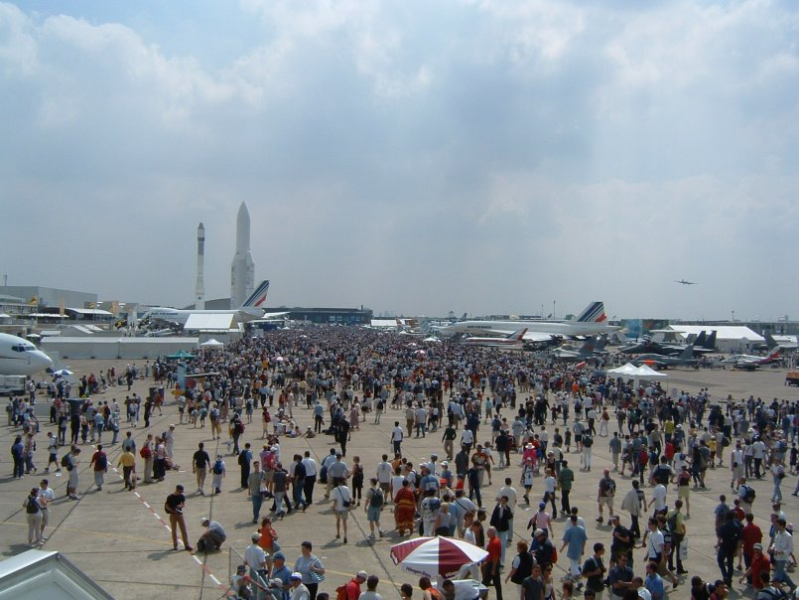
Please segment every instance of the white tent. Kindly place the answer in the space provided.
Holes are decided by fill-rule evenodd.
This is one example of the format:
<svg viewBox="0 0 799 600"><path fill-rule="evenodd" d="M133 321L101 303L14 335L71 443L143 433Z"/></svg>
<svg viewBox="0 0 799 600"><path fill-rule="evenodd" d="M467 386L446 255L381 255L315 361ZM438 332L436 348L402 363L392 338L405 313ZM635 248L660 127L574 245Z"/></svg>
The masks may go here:
<svg viewBox="0 0 799 600"><path fill-rule="evenodd" d="M221 342L213 338L212 338L200 344L201 349L202 348L215 349L224 347L224 343Z"/></svg>
<svg viewBox="0 0 799 600"><path fill-rule="evenodd" d="M637 373L637 379L650 380L662 380L668 378L667 374L657 371L653 369L647 365L644 364L636 369Z"/></svg>
<svg viewBox="0 0 799 600"><path fill-rule="evenodd" d="M633 364L628 362L624 365L620 367L613 369L607 371L607 374L616 377L634 377L638 374L638 370Z"/></svg>

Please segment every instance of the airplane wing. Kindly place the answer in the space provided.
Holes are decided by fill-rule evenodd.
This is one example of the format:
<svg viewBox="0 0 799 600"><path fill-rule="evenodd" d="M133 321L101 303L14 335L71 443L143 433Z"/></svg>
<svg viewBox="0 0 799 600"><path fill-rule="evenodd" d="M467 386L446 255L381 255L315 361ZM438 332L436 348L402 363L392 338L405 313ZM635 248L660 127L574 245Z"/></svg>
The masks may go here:
<svg viewBox="0 0 799 600"><path fill-rule="evenodd" d="M544 342L551 341L554 337L550 334L535 332L527 331L524 335L522 339L525 341L538 342Z"/></svg>
<svg viewBox="0 0 799 600"><path fill-rule="evenodd" d="M288 312L276 312L272 313L264 313L263 316L258 320L264 320L272 318L275 318L287 315L290 313Z"/></svg>

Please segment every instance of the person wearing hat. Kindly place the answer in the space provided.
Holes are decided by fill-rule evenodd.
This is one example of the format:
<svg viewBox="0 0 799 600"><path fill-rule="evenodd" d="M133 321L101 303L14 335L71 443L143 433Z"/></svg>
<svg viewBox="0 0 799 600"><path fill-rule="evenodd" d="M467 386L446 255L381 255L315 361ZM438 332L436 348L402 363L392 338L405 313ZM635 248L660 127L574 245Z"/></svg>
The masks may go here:
<svg viewBox="0 0 799 600"><path fill-rule="evenodd" d="M270 580L270 586L273 587L278 581L283 590L283 600L287 600L289 593L290 579L292 571L285 565L285 556L282 552L278 551L272 557L273 566L271 571Z"/></svg>
<svg viewBox="0 0 799 600"><path fill-rule="evenodd" d="M360 569L356 574L345 586L345 590L347 595L348 600L357 600L361 594L361 585L366 581L368 576L366 572Z"/></svg>
<svg viewBox="0 0 799 600"><path fill-rule="evenodd" d="M266 554L259 544L260 536L259 532L254 532L251 536L251 544L245 550L244 559L250 570L250 575L253 580L263 585L266 583L267 569L267 559Z"/></svg>
<svg viewBox="0 0 799 600"><path fill-rule="evenodd" d="M302 582L303 577L301 573L295 572L290 575L290 600L310 600L310 594L308 589Z"/></svg>
<svg viewBox="0 0 799 600"><path fill-rule="evenodd" d="M763 547L761 543L757 543L752 546L753 554L748 567L744 574L739 578L739 583L744 583L748 578L753 587L757 590L763 589L764 585L761 577L762 573L769 573L771 568L771 562L767 554L763 552Z"/></svg>
<svg viewBox="0 0 799 600"><path fill-rule="evenodd" d="M230 581L231 588L235 593L235 598L251 598L253 591L251 586L252 578L246 574L247 568L245 564L237 565L236 573L231 576Z"/></svg>
<svg viewBox="0 0 799 600"><path fill-rule="evenodd" d="M226 540L227 536L225 531L221 524L205 517L201 519L201 524L206 527L206 531L201 536L196 545L198 551L207 553L219 550L222 544Z"/></svg>

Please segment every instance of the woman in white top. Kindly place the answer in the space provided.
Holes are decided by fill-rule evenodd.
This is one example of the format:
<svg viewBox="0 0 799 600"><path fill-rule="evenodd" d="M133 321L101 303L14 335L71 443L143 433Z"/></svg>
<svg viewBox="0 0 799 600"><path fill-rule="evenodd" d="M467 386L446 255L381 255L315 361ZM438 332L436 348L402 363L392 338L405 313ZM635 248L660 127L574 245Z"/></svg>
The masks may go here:
<svg viewBox="0 0 799 600"><path fill-rule="evenodd" d="M543 500L544 503L549 502L551 503L553 510L552 517L556 519L557 517L557 510L555 502L556 498L555 496L557 483L554 470L550 470L544 481L545 489Z"/></svg>
<svg viewBox="0 0 799 600"><path fill-rule="evenodd" d="M332 490L331 497L334 503L334 513L336 517L336 540L341 537L340 533L342 522L344 531L343 544L347 544L347 521L350 508L352 504L352 498L350 490L344 483L344 479L337 479L335 488Z"/></svg>

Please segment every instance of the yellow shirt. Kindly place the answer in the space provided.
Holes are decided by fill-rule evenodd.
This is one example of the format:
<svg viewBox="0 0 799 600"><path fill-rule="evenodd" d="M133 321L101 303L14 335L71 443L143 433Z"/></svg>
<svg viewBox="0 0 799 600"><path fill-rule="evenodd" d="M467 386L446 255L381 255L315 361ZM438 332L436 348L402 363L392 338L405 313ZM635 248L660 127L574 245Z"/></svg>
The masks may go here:
<svg viewBox="0 0 799 600"><path fill-rule="evenodd" d="M126 467L135 467L135 455L130 452L126 452L121 455L119 461L119 465Z"/></svg>

